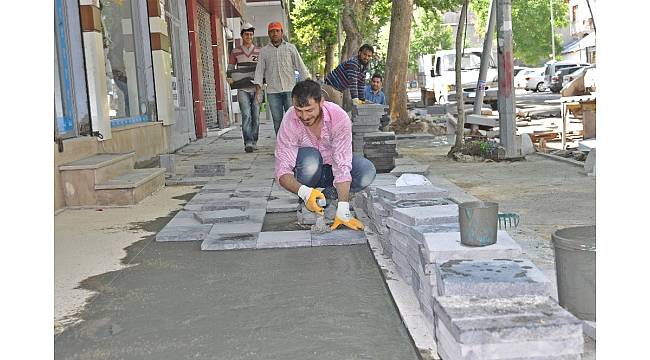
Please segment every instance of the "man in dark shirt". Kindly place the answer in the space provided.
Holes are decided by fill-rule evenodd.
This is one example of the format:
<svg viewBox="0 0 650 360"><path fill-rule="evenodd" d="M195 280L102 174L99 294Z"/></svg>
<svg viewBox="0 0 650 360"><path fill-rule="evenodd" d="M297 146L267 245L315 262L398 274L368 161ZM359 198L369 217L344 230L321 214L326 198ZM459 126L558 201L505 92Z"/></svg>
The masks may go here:
<svg viewBox="0 0 650 360"><path fill-rule="evenodd" d="M355 56L340 64L325 77L325 84L321 87L325 100L333 102L342 107L342 92L349 88L353 104L358 105L365 102L364 94L365 78L369 63L374 53L374 49L371 45L365 44L360 47L357 57Z"/></svg>

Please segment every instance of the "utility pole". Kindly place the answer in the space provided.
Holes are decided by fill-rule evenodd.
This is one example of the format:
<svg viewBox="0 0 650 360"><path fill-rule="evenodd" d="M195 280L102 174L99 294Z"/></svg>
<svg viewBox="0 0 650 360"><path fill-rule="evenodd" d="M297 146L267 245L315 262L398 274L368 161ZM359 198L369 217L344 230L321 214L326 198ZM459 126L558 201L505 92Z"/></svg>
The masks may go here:
<svg viewBox="0 0 650 360"><path fill-rule="evenodd" d="M511 6L512 0L498 0L497 15L497 46L499 91L498 102L500 137L500 143L505 149L505 158L514 158L520 156L516 154L515 133L515 99L513 77L513 63L512 22Z"/></svg>
<svg viewBox="0 0 650 360"><path fill-rule="evenodd" d="M551 25L551 30L552 50L552 60L556 60L555 45L555 41L554 34L555 36L554 28L554 24L553 5L553 0L549 0L550 5Z"/></svg>
<svg viewBox="0 0 650 360"><path fill-rule="evenodd" d="M481 58L479 77L476 88L477 90L474 105L473 114L481 114L481 110L483 103L487 72L489 65L489 60L491 56L494 30L496 21L496 12L497 0L491 0L489 15L489 19L483 46L483 50Z"/></svg>

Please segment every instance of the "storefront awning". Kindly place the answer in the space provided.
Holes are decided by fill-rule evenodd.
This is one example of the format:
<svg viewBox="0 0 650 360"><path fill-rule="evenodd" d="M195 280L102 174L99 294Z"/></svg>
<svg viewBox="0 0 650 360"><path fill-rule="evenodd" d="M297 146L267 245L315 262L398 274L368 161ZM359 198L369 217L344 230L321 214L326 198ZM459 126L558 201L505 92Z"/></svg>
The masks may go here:
<svg viewBox="0 0 650 360"><path fill-rule="evenodd" d="M562 52L562 54L570 53L578 51L585 49L589 47L596 47L596 40L595 31L580 39L575 41L565 46Z"/></svg>

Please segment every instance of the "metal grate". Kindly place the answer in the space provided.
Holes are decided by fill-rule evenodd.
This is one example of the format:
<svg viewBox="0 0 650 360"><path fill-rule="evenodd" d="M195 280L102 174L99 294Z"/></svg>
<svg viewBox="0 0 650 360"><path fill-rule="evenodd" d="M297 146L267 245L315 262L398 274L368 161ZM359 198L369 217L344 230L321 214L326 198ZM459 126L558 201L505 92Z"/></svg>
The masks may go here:
<svg viewBox="0 0 650 360"><path fill-rule="evenodd" d="M197 6L198 12L198 26L201 49L202 75L202 85L206 122L208 128L218 128L219 126L217 113L215 83L212 50L212 45L210 21L210 16L206 9L199 5Z"/></svg>

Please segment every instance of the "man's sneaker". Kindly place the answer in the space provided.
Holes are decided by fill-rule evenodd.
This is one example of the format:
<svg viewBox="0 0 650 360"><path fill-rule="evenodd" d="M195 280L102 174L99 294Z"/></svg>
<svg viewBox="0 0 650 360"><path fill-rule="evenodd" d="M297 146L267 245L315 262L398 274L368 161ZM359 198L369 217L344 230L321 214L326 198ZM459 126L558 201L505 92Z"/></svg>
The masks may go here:
<svg viewBox="0 0 650 360"><path fill-rule="evenodd" d="M252 145L246 145L245 148L245 152L249 153L253 152L254 149Z"/></svg>

